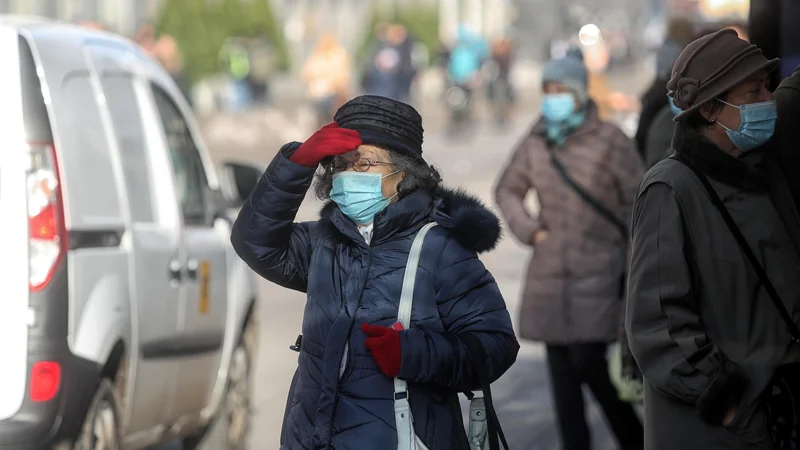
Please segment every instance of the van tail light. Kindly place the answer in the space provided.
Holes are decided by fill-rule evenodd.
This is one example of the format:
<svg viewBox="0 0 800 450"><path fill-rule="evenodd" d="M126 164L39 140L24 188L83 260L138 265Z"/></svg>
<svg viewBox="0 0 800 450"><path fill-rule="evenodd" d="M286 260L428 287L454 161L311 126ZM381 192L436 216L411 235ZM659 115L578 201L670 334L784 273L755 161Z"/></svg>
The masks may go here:
<svg viewBox="0 0 800 450"><path fill-rule="evenodd" d="M42 361L34 364L31 371L30 384L30 399L34 402L44 402L52 400L58 393L61 381L61 367L58 362Z"/></svg>
<svg viewBox="0 0 800 450"><path fill-rule="evenodd" d="M53 145L39 144L29 144L30 165L27 180L27 196L29 231L29 284L31 292L40 291L47 286L66 251L66 237L61 190L55 151Z"/></svg>

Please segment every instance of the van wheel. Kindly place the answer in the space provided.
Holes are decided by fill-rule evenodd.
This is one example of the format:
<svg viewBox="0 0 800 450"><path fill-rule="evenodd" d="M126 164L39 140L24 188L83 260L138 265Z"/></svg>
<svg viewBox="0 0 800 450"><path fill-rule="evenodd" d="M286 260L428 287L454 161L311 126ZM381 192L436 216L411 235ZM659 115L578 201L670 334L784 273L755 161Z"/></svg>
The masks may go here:
<svg viewBox="0 0 800 450"><path fill-rule="evenodd" d="M259 325L258 306L256 303L243 332L241 341L233 353L231 363L229 379L229 387L226 402L225 418L226 430L226 450L242 450L246 448L251 424L252 380L253 367L259 339Z"/></svg>
<svg viewBox="0 0 800 450"><path fill-rule="evenodd" d="M251 409L250 405L252 392L251 379L250 357L243 342L237 347L232 356L229 387L226 400L225 416L226 450L241 450L245 448L250 426L251 419L250 415Z"/></svg>
<svg viewBox="0 0 800 450"><path fill-rule="evenodd" d="M254 311L244 331L240 342L231 357L228 379L228 387L222 410L214 427L219 429L219 433L222 437L222 450L244 450L247 446L251 420L252 368L253 357L258 338L258 329L257 312ZM199 448L202 440L209 430L205 430L195 435L184 439L183 444L184 450L194 450Z"/></svg>
<svg viewBox="0 0 800 450"><path fill-rule="evenodd" d="M74 447L75 450L119 450L120 446L120 434L119 407L120 403L113 385L108 379L103 379L100 384L91 402L79 436Z"/></svg>

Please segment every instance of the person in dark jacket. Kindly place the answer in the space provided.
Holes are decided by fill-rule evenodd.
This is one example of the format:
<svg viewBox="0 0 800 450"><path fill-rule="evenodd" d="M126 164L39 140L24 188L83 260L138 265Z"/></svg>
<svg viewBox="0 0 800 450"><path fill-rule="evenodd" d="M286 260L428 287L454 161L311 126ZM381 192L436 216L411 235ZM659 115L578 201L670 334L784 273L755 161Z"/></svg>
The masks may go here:
<svg viewBox="0 0 800 450"><path fill-rule="evenodd" d="M663 107L653 119L647 134L644 151L645 163L648 169L667 157L671 154L671 146L675 128L674 118L682 111L675 106L673 100L669 98L667 106Z"/></svg>
<svg viewBox="0 0 800 450"><path fill-rule="evenodd" d="M534 248L533 259L529 265L520 314L520 334L522 338L545 343L552 393L563 450L588 450L592 442L585 414L586 409L582 386L589 386L623 450L640 450L643 445L643 427L632 405L621 400L610 378L606 356L608 345L619 337L622 318L622 283L626 260L626 238L616 223L628 223L636 187L644 171L632 142L619 128L600 119L598 110L587 94L587 71L578 49L572 48L566 57L549 61L542 71L544 98L541 120L516 150L497 183L495 198L511 232L524 244ZM558 159L575 182L617 219L613 223L582 197L564 178L551 160ZM541 206L538 215L531 215L526 208L526 196L535 190Z"/></svg>
<svg viewBox="0 0 800 450"><path fill-rule="evenodd" d="M251 268L267 280L307 294L299 365L289 397L281 449L398 449L394 410L394 377L407 381L416 434L428 448L469 450L456 394L480 388L476 366L484 364L493 382L514 363L519 348L506 306L497 284L477 255L493 248L500 238L500 221L473 196L442 188L438 172L424 161L421 150L423 133L420 115L410 106L384 97L361 96L343 105L336 114L335 122L320 129L304 143L288 143L279 152L244 205L234 225L231 240L238 254ZM398 305L408 252L418 230L430 222L437 222L424 241L414 295L411 328L397 332ZM319 197L330 199L315 222L293 223L294 218L322 162L315 189ZM479 339L490 359L482 361L469 350L464 338L468 333Z"/></svg>
<svg viewBox="0 0 800 450"><path fill-rule="evenodd" d="M632 261L630 265L626 325L631 350L644 375L645 445L646 450L773 449L762 396L779 366L800 361L800 348L792 343L786 327L759 279L692 167L706 177L741 231L795 321L800 320L800 255L800 225L797 211L771 146L766 144L773 134L779 114L767 81L779 60L766 60L759 48L739 38L734 30L722 30L689 44L676 62L667 88L680 110L673 145L675 157L661 161L644 176L637 193L632 222Z"/></svg>
<svg viewBox="0 0 800 450"><path fill-rule="evenodd" d="M670 20L665 41L656 56L656 78L640 99L641 109L637 131L634 139L641 156L646 160L646 141L655 118L664 108L668 106L666 84L670 77L673 64L684 47L693 40L693 24L687 18L675 17Z"/></svg>

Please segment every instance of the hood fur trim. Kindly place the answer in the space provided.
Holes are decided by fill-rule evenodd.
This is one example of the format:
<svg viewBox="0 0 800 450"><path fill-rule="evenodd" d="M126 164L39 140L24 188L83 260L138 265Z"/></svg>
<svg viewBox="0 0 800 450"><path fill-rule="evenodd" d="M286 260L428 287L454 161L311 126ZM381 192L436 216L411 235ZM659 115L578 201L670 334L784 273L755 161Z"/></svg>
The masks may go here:
<svg viewBox="0 0 800 450"><path fill-rule="evenodd" d="M434 220L447 229L454 239L466 249L480 253L491 251L497 246L502 237L502 230L500 219L477 197L462 189L453 190L442 188L437 195L438 206L434 212Z"/></svg>

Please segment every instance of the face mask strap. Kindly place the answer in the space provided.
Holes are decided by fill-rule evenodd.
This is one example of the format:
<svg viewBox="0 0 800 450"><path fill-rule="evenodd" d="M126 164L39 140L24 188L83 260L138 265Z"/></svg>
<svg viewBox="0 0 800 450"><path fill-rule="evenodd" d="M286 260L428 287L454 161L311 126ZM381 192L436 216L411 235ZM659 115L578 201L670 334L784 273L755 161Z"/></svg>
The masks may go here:
<svg viewBox="0 0 800 450"><path fill-rule="evenodd" d="M725 105L735 108L739 110L741 115L742 110L741 106L734 105L721 99L717 98L714 99ZM718 121L719 120L714 120L714 122L722 127L727 131L732 132L736 130L732 130Z"/></svg>
<svg viewBox="0 0 800 450"><path fill-rule="evenodd" d="M714 99L724 104L725 105L741 110L741 106L734 105L730 103L725 101L718 98L716 98Z"/></svg>
<svg viewBox="0 0 800 450"><path fill-rule="evenodd" d="M395 170L395 171L391 173L381 177L382 180L390 177L401 172L400 170Z"/></svg>
<svg viewBox="0 0 800 450"><path fill-rule="evenodd" d="M715 120L714 122L722 127L726 130L732 132L735 130L732 130L721 123L719 121Z"/></svg>

